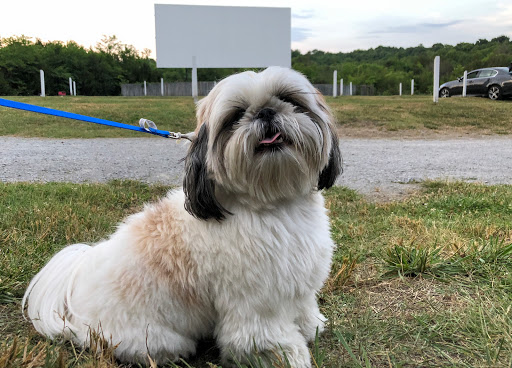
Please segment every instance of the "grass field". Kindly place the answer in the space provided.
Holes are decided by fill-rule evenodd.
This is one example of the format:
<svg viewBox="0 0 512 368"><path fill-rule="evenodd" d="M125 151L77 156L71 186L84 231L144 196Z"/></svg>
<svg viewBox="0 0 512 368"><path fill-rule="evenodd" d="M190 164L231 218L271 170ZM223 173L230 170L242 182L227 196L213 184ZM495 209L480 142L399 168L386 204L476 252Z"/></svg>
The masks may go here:
<svg viewBox="0 0 512 368"><path fill-rule="evenodd" d="M80 114L137 126L140 118L144 118L154 121L159 129L185 132L193 130L195 126L194 103L191 98L150 98L108 97L71 97L67 98L57 97L18 97L10 99L22 102ZM151 137L151 135L90 123L55 117L2 107L0 107L0 136L44 137L49 138L99 138L122 137Z"/></svg>
<svg viewBox="0 0 512 368"><path fill-rule="evenodd" d="M311 348L317 367L511 367L512 360L512 187L456 183L427 182L420 193L401 201L389 203L371 203L356 193L345 188L333 188L325 193L331 218L333 234L337 246L330 278L319 296L322 311L329 319L327 330ZM0 337L0 367L117 367L110 354L97 355L89 350L83 352L69 343L47 341L35 333L29 323L21 317L20 299L29 280L57 250L69 243L97 241L108 235L123 217L140 209L143 203L163 195L168 188L127 181L116 181L108 184L24 183L0 184ZM180 366L215 367L219 355L210 341L201 345L198 357Z"/></svg>
<svg viewBox="0 0 512 368"><path fill-rule="evenodd" d="M333 234L337 246L330 278L319 296L322 312L330 319L326 331L311 348L316 367L512 367L512 186L488 186L460 183L424 182L420 192L402 200L386 203L375 203L346 188L333 188L325 193L330 214ZM38 335L23 318L20 309L20 300L29 280L53 254L67 244L78 242L95 242L110 234L122 218L141 209L143 203L161 197L169 188L128 181L115 181L107 184L33 183L0 183L0 367L119 367L110 351L97 355L97 346L84 351L67 342L51 342ZM512 134L512 102L472 98L445 98L434 106L430 96L396 97L348 97L327 99L339 122L340 130L371 131L374 137L390 133L399 135L419 132L475 132L479 134ZM195 128L194 105L191 98L57 97L16 97L15 100L136 125L141 116L155 121L160 129L186 132ZM148 135L0 107L0 136L46 137L53 138L143 137ZM218 354L211 341L201 343L198 356L179 366L185 367L216 367Z"/></svg>
<svg viewBox="0 0 512 368"><path fill-rule="evenodd" d="M482 98L457 98L441 99L438 104L433 104L431 96L421 96L361 97L354 96L338 98L326 98L339 123L343 135L343 127L370 129L378 136L379 132L407 132L458 130L488 134L512 134L512 101L492 101ZM68 97L17 97L12 99L19 101L129 124L138 125L138 120L143 117L155 121L159 129L186 132L195 129L194 103L192 99L187 97ZM133 137L148 137L148 135L81 122L0 107L0 136L14 136L60 138Z"/></svg>

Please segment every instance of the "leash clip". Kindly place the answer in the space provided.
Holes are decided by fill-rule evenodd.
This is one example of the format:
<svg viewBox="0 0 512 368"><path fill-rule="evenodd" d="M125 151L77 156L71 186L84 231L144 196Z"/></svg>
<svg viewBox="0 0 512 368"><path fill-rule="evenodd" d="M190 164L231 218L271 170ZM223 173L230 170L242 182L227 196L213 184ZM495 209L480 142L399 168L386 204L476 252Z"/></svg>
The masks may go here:
<svg viewBox="0 0 512 368"><path fill-rule="evenodd" d="M183 134L179 132L158 131L156 124L152 121L147 119L141 118L139 121L139 126L149 133L156 134L168 138L177 140L184 139L191 141L195 136L194 132Z"/></svg>
<svg viewBox="0 0 512 368"><path fill-rule="evenodd" d="M169 132L168 138L175 139L180 139L182 138L182 134L179 132Z"/></svg>

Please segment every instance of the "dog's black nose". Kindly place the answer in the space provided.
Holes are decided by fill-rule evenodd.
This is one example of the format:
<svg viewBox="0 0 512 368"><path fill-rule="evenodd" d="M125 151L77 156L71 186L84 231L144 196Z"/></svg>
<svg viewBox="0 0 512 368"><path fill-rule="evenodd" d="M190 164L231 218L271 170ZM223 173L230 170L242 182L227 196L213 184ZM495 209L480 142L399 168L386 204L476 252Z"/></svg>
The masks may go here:
<svg viewBox="0 0 512 368"><path fill-rule="evenodd" d="M256 118L268 122L272 121L273 117L276 115L276 111L270 108L262 108L264 109L260 110L256 116Z"/></svg>

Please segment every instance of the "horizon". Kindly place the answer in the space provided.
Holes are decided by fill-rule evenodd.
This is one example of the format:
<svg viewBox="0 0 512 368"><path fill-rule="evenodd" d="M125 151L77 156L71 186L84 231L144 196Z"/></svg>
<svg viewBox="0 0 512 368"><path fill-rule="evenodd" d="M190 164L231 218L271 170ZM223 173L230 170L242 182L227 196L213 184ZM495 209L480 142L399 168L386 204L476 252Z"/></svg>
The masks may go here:
<svg viewBox="0 0 512 368"><path fill-rule="evenodd" d="M480 41L492 42L492 40L504 37L508 38L511 43L512 41L512 37L502 34L501 35L497 35L490 38L479 38L473 42L468 42L462 41L455 44L438 42L428 46L426 46L421 43L414 46L392 46L380 45L364 49L356 49L349 51L329 51L318 49L307 50L306 52L296 49L290 48L291 52L299 51L303 55L308 53L319 52L334 54L349 54L354 52L374 50L381 47L395 49L408 49L422 47L427 49L431 48L435 45L440 44L444 46L452 46L454 47L460 44L471 44L475 45ZM41 38L35 36L17 35L13 35L5 37L0 34L0 40L9 39L20 39L25 38L34 44L39 41L44 44L49 43L61 43L65 45L69 43L74 43L87 50L98 50L98 46L105 40L112 37L115 37L120 46L133 47L139 55L143 55L146 50L141 50L132 45L124 42L115 35L103 35L102 39L97 41L94 46L92 45L87 46L79 43L73 40L44 40ZM149 54L149 58L155 60L156 58Z"/></svg>

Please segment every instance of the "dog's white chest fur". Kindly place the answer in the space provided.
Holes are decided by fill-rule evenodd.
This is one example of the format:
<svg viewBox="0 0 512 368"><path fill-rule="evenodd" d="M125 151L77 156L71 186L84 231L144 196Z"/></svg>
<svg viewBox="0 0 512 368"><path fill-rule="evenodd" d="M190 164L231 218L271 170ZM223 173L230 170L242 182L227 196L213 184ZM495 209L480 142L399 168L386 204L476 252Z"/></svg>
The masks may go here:
<svg viewBox="0 0 512 368"><path fill-rule="evenodd" d="M320 288L328 272L332 250L328 222L321 195L317 193L306 199L293 202L269 211L262 211L257 213L239 208L234 211L236 215L229 217L222 223L211 222L203 224L204 232L210 237L204 241L209 242L208 248L215 252L215 260L207 266L209 273L215 274L216 270L210 267L224 267L220 275L223 280L218 287L225 282L237 282L233 287L243 290L250 290L261 293L260 298L267 292L269 299L284 298L293 298L299 295L304 295L308 290ZM240 263L240 267L233 266Z"/></svg>

